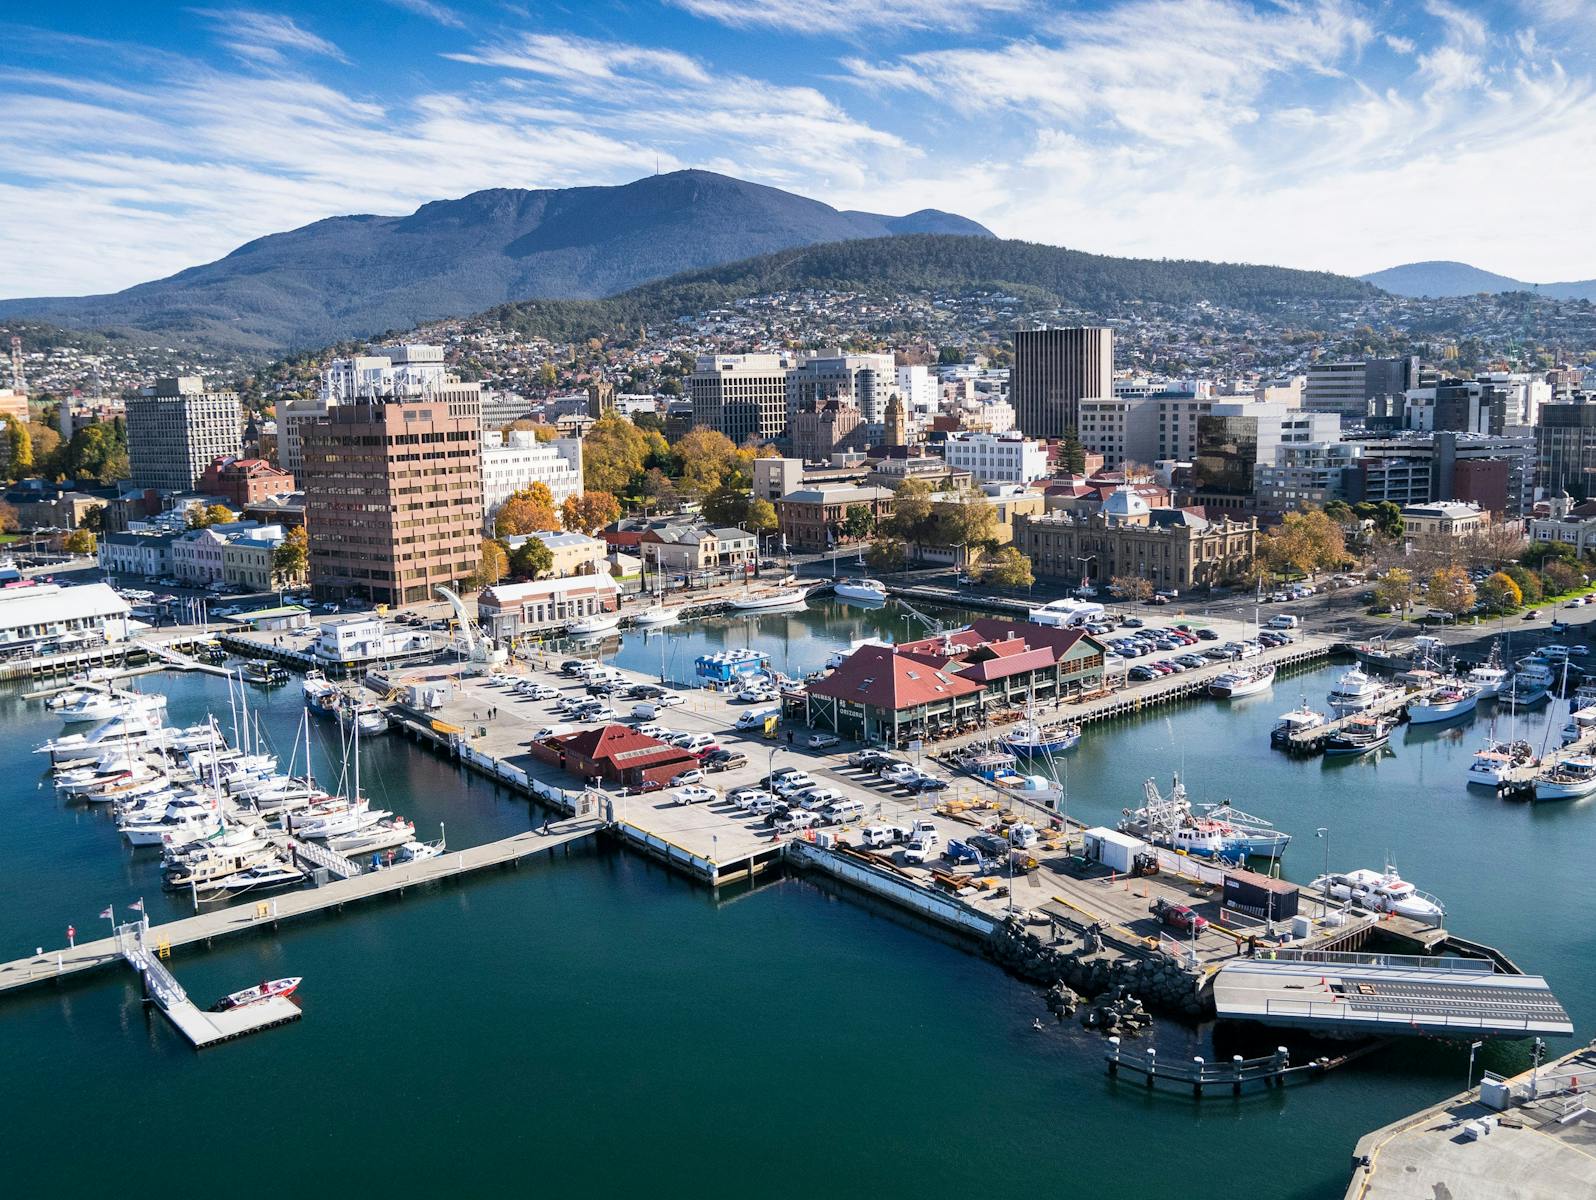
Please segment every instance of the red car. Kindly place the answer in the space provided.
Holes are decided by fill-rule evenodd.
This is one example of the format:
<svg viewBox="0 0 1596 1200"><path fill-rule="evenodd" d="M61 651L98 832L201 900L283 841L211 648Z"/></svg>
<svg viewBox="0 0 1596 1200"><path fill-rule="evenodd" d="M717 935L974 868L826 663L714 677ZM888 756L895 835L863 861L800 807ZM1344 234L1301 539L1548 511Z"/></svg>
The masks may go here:
<svg viewBox="0 0 1596 1200"><path fill-rule="evenodd" d="M1176 904L1160 899L1154 905L1154 913L1162 923L1176 929L1188 932L1194 931L1200 932L1207 928L1209 923L1206 918L1198 914L1188 906Z"/></svg>
<svg viewBox="0 0 1596 1200"><path fill-rule="evenodd" d="M627 790L627 794L639 795L661 790L664 786L659 780L645 780L631 786Z"/></svg>

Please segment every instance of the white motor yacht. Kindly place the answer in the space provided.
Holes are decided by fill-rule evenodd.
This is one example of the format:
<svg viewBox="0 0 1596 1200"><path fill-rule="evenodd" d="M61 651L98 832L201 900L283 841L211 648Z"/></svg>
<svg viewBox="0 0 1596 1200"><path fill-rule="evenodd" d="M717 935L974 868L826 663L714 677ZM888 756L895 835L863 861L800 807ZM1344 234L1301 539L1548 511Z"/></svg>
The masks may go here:
<svg viewBox="0 0 1596 1200"><path fill-rule="evenodd" d="M212 880L207 884L198 885L200 891L212 894L219 893L234 895L252 891L273 890L302 883L307 876L305 872L283 862L277 861L248 867L241 871Z"/></svg>
<svg viewBox="0 0 1596 1200"><path fill-rule="evenodd" d="M67 703L52 707L57 716L67 723L96 722L131 713L157 713L166 707L167 699L164 695L111 690L85 689L65 694L70 698Z"/></svg>
<svg viewBox="0 0 1596 1200"><path fill-rule="evenodd" d="M1326 724L1327 718L1324 714L1311 709L1304 698L1300 706L1280 715L1271 731L1271 743L1278 746L1288 744L1294 734L1303 733Z"/></svg>
<svg viewBox="0 0 1596 1200"><path fill-rule="evenodd" d="M1377 703L1387 692L1387 687L1355 666L1341 676L1332 687L1328 695L1328 702L1335 716L1344 716L1363 711Z"/></svg>
<svg viewBox="0 0 1596 1200"><path fill-rule="evenodd" d="M1272 664L1265 664L1257 667L1227 672L1211 681L1208 688L1210 695L1220 698L1235 699L1258 694L1269 689L1272 685L1276 675L1276 667Z"/></svg>
<svg viewBox="0 0 1596 1200"><path fill-rule="evenodd" d="M1401 879L1389 864L1384 872L1362 869L1322 876L1314 880L1311 886L1326 893L1331 900L1344 900L1373 911L1391 913L1421 921L1434 922L1444 916L1444 907L1438 899L1418 890L1411 884Z"/></svg>
<svg viewBox="0 0 1596 1200"><path fill-rule="evenodd" d="M888 598L888 591L884 584L872 579L864 578L847 578L839 581L834 585L834 592L839 598L871 603L882 603Z"/></svg>

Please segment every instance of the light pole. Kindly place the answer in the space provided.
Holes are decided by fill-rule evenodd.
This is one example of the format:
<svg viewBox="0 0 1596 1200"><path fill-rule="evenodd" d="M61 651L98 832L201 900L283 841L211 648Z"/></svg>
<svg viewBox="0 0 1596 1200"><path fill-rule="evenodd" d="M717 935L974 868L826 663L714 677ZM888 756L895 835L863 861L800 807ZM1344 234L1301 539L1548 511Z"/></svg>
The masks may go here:
<svg viewBox="0 0 1596 1200"><path fill-rule="evenodd" d="M1483 1041L1472 1041L1470 1044L1468 1070L1466 1080L1465 1095L1474 1087L1473 1076L1476 1051L1485 1045Z"/></svg>
<svg viewBox="0 0 1596 1200"><path fill-rule="evenodd" d="M1328 915L1329 870L1328 866L1330 851L1330 830L1325 827L1318 827L1316 831L1316 837L1321 839L1325 842L1323 881L1321 892L1321 898L1322 918Z"/></svg>

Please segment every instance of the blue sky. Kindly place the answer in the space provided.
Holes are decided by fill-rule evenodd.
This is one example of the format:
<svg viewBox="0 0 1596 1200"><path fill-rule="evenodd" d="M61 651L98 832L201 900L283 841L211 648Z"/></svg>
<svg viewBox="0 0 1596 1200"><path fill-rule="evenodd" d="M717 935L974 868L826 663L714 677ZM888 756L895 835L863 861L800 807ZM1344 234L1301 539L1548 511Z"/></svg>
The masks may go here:
<svg viewBox="0 0 1596 1200"><path fill-rule="evenodd" d="M491 0L378 0L248 5L0 1L0 296L108 291L217 257L251 238L343 212L406 213L425 201L494 186L548 187L622 182L660 168L703 167L790 189L841 206L896 213L929 206L965 213L1001 234L1107 253L1252 261L1360 272L1421 258L1455 258L1533 281L1596 277L1596 223L1590 220L1596 172L1596 0L1288 0L591 0L561 4Z"/></svg>

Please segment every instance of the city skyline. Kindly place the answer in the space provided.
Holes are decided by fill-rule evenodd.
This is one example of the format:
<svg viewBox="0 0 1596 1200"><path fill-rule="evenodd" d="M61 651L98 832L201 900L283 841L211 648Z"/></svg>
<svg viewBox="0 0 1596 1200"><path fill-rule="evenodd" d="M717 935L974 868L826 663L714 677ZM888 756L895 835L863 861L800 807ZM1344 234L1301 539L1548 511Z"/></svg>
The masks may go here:
<svg viewBox="0 0 1596 1200"><path fill-rule="evenodd" d="M619 183L658 170L700 167L787 189L841 207L901 213L930 205L977 219L999 234L1105 253L1247 261L1362 273L1414 260L1449 258L1537 282L1596 276L1596 238L1571 213L1596 131L1595 6L1578 0L1400 6L1339 0L1287 5L1223 0L1125 0L1068 6L1022 0L886 0L861 11L835 0L686 0L542 10L510 4L389 0L356 11L301 4L222 7L80 5L0 24L9 44L0 167L0 296L107 292L216 258L250 239L346 212L396 213L482 188ZM1502 178L1508 162L1523 163L1535 186L1514 188Z"/></svg>

